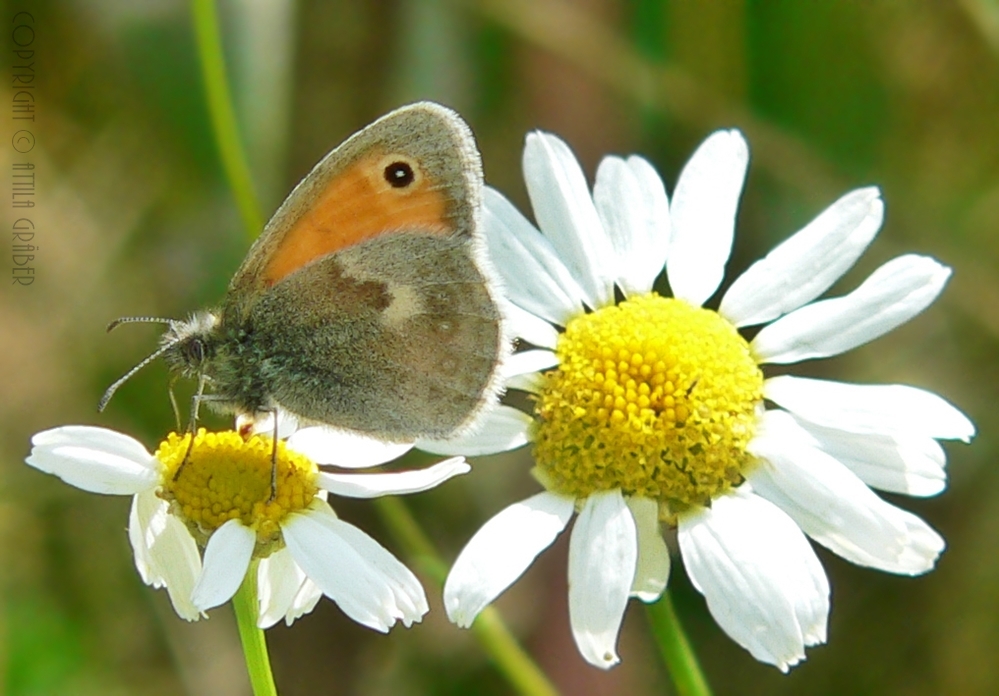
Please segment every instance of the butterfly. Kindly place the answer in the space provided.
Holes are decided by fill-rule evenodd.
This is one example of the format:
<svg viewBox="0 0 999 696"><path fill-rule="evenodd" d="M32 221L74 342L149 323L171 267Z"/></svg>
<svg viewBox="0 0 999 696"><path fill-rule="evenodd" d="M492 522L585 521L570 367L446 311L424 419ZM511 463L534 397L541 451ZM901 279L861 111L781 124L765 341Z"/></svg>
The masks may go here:
<svg viewBox="0 0 999 696"><path fill-rule="evenodd" d="M144 365L162 356L175 374L199 380L191 421L201 400L220 412L254 415L283 410L304 423L327 424L390 442L448 438L464 432L496 397L501 385L497 371L508 349L495 286L485 256L480 219L483 178L480 157L470 129L455 111L424 101L397 109L353 135L319 162L280 206L237 270L219 307L194 313L187 321L132 316L113 322L153 321L169 324L157 350L109 387L98 407L102 410L120 385Z"/></svg>

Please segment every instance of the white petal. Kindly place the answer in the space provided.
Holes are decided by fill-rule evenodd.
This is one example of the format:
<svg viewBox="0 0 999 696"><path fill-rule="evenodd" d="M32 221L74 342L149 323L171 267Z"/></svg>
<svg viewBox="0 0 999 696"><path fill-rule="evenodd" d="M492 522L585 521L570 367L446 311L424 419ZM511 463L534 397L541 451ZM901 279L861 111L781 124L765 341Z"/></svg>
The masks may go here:
<svg viewBox="0 0 999 696"><path fill-rule="evenodd" d="M738 327L765 323L802 306L819 296L852 267L876 235L883 221L884 206L876 186L850 192L842 197L800 231L775 248L763 259L755 263L734 282L722 299L719 313Z"/></svg>
<svg viewBox="0 0 999 696"><path fill-rule="evenodd" d="M899 574L915 575L931 570L945 545L942 538L918 517L885 502L844 466L824 452L808 446L809 435L785 412L771 411L765 414L759 432L747 449L761 461L747 474L747 479L758 493L785 511L809 536L841 556L857 564Z"/></svg>
<svg viewBox="0 0 999 696"><path fill-rule="evenodd" d="M334 526L340 536L344 539L370 564L371 568L381 574L393 594L399 617L407 628L420 620L430 609L422 586L414 574L392 554L371 537L355 526L334 519Z"/></svg>
<svg viewBox="0 0 999 696"><path fill-rule="evenodd" d="M133 497L129 523L129 538L134 551L136 566L144 582L154 587L166 587L175 610L180 617L189 621L197 620L202 614L191 601L191 595L197 578L201 573L202 565L196 542L182 522L176 516L169 514L169 504L157 496L155 490L147 490Z"/></svg>
<svg viewBox="0 0 999 696"><path fill-rule="evenodd" d="M73 445L98 450L142 463L151 456L145 447L137 440L122 433L101 427L80 425L62 426L39 432L32 436L31 441L33 446Z"/></svg>
<svg viewBox="0 0 999 696"><path fill-rule="evenodd" d="M344 468L364 468L378 466L398 458L413 448L413 443L392 443L383 441L371 436L356 432L336 429L328 426L315 426L300 429L288 439L287 444L289 448L306 456L321 465L332 465Z"/></svg>
<svg viewBox="0 0 999 696"><path fill-rule="evenodd" d="M168 503L157 496L154 490L133 496L130 512L128 532L130 543L133 549L135 565L144 583L156 588L163 587L165 583L155 564L155 560L150 557L150 546L156 535L150 535L147 531L153 519L164 519L162 516L168 513Z"/></svg>
<svg viewBox="0 0 999 696"><path fill-rule="evenodd" d="M305 578L305 580L292 601L291 606L284 618L284 622L286 626L290 626L300 617L312 612L312 611L323 597L323 592L316 583L312 582L310 578Z"/></svg>
<svg viewBox="0 0 999 696"><path fill-rule="evenodd" d="M507 380L505 386L507 390L518 390L527 392L533 394L540 394L543 389L545 383L545 379L543 375L539 373L531 373L512 377Z"/></svg>
<svg viewBox="0 0 999 696"><path fill-rule="evenodd" d="M751 493L745 484L738 489L715 499L710 508L693 509L679 518L678 539L683 559L692 583L705 597L710 612L724 631L758 660L774 665L785 672L805 657L804 647L825 642L829 603L829 585L824 572L813 550L794 522L776 507Z"/></svg>
<svg viewBox="0 0 999 696"><path fill-rule="evenodd" d="M662 594L667 585L670 569L670 559L669 550L661 533L659 522L659 507L657 502L646 498L631 496L626 501L634 519L637 533L638 557L636 572L630 595L647 603L656 601Z"/></svg>
<svg viewBox="0 0 999 696"><path fill-rule="evenodd" d="M530 350L512 354L503 366L502 373L505 379L518 375L547 370L558 365L558 359L555 353L549 350Z"/></svg>
<svg viewBox="0 0 999 696"><path fill-rule="evenodd" d="M346 542L384 579L393 594L399 617L407 628L420 620L430 609L422 586L414 574L392 554L371 537L356 526L338 520L334 517L331 522L327 521Z"/></svg>
<svg viewBox="0 0 999 696"><path fill-rule="evenodd" d="M890 434L898 432L940 439L958 439L968 442L975 433L974 426L967 417L944 399L928 391L905 385L862 385L781 375L764 381L764 396L800 417L818 425L857 433Z"/></svg>
<svg viewBox="0 0 999 696"><path fill-rule="evenodd" d="M815 302L794 311L760 330L750 346L761 363L788 364L808 359L827 357L841 353L873 340L899 326L921 312L937 298L952 271L929 257L906 255L891 260L878 269L858 288L846 296Z"/></svg>
<svg viewBox="0 0 999 696"><path fill-rule="evenodd" d="M504 405L497 405L484 415L476 431L446 440L438 440L422 439L417 442L417 447L421 450L432 454L478 456L491 454L513 450L527 443L532 422L532 418L520 410Z"/></svg>
<svg viewBox="0 0 999 696"><path fill-rule="evenodd" d="M283 618L287 626L291 626L294 621L313 610L323 595L321 590L305 574L295 562L289 550L285 547L260 561L258 568L259 628L268 628Z"/></svg>
<svg viewBox="0 0 999 696"><path fill-rule="evenodd" d="M615 156L607 156L599 163L593 188L593 202L599 218L614 251L614 257L604 262L613 270L615 281L622 287L622 272L629 270L636 282L640 274L628 262L638 255L634 247L642 245L639 237L645 233L645 211L640 208L641 201L635 178L622 158ZM651 288L651 281L647 288L638 292L648 292Z"/></svg>
<svg viewBox="0 0 999 696"><path fill-rule="evenodd" d="M930 496L938 494L946 487L945 454L941 446L931 437L916 433L872 434L852 433L838 429L819 426L804 420L796 419L799 425L815 438L815 446L837 459L868 485L876 489L915 496Z"/></svg>
<svg viewBox="0 0 999 696"><path fill-rule="evenodd" d="M528 134L523 155L524 176L536 220L540 229L550 241L585 294L584 300L592 308L602 307L613 303L613 249L598 216L581 168L569 147L557 137L549 133L534 132Z"/></svg>
<svg viewBox="0 0 999 696"><path fill-rule="evenodd" d="M652 165L640 156L633 155L628 157L627 163L637 180L646 209L650 210L655 222L655 230L649 231L652 236L647 252L647 257L643 262L658 275L664 270L668 252L672 231L669 203L663 181Z"/></svg>
<svg viewBox="0 0 999 696"><path fill-rule="evenodd" d="M320 471L317 483L322 488L336 495L355 498L370 498L391 495L408 494L428 490L455 476L469 472L471 468L462 457L453 457L425 469L387 473L337 474Z"/></svg>
<svg viewBox="0 0 999 696"><path fill-rule="evenodd" d="M632 156L627 162L620 157L608 156L599 164L593 191L594 204L615 252L615 280L627 295L649 293L665 262L669 236L669 219L668 202L661 179L643 158Z"/></svg>
<svg viewBox="0 0 999 696"><path fill-rule="evenodd" d="M674 296L699 307L714 293L723 278L725 265L731 252L738 203L748 164L748 146L738 130L716 131L704 141L681 172L670 208L672 227L672 236L666 265L668 277Z"/></svg>
<svg viewBox="0 0 999 696"><path fill-rule="evenodd" d="M259 606L258 627L264 629L268 628L287 617L288 625L302 613L295 614L294 600L308 578L295 562L289 550L285 547L259 561L257 577L257 593Z"/></svg>
<svg viewBox="0 0 999 696"><path fill-rule="evenodd" d="M306 578L292 602L291 606L285 617L285 623L289 626L298 618L312 611L323 596L322 590L311 579Z"/></svg>
<svg viewBox="0 0 999 696"><path fill-rule="evenodd" d="M508 323L510 332L513 336L540 348L546 348L553 349L556 345L558 338L558 332L552 324L530 312L510 302L504 302L501 311Z"/></svg>
<svg viewBox="0 0 999 696"><path fill-rule="evenodd" d="M577 519L570 538L568 579L569 583L568 597L571 629L578 649L588 663L607 670L620 661L616 651L617 639L630 591L635 577L638 555L637 533L634 520L619 490L591 494L587 500Z"/></svg>
<svg viewBox="0 0 999 696"><path fill-rule="evenodd" d="M420 620L427 610L425 595L416 577L384 548L359 529L336 518L328 506L314 504L306 512L293 514L282 527L284 539L296 562L313 582L354 621L384 633L401 618L406 626Z"/></svg>
<svg viewBox="0 0 999 696"><path fill-rule="evenodd" d="M162 466L137 440L112 430L88 426L64 426L38 433L32 437L33 449L25 461L32 467L57 476L67 483L87 491L104 494L131 495L158 485Z"/></svg>
<svg viewBox="0 0 999 696"><path fill-rule="evenodd" d="M453 564L444 586L444 603L449 619L461 627L469 627L480 612L523 574L539 553L548 547L565 527L574 512L574 501L570 498L544 492L507 507L484 524L463 549Z"/></svg>
<svg viewBox="0 0 999 696"><path fill-rule="evenodd" d="M254 531L243 525L241 521L234 519L226 522L212 534L205 549L204 566L192 593L192 603L203 611L220 605L231 599L245 578L256 542L256 535Z"/></svg>
<svg viewBox="0 0 999 696"><path fill-rule="evenodd" d="M571 317L581 313L583 292L562 261L548 239L538 232L502 194L487 186L484 190L483 227L489 253L497 270L505 281L505 293L511 302L552 323L564 326Z"/></svg>

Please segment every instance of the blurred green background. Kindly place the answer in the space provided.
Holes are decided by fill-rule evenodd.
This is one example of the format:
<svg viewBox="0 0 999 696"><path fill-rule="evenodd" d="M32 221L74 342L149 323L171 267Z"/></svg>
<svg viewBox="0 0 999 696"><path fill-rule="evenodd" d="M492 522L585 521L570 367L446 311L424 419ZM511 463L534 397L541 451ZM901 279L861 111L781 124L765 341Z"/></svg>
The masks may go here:
<svg viewBox="0 0 999 696"><path fill-rule="evenodd" d="M680 614L717 694L999 694L999 473L995 472L999 325L999 2L845 1L518 0L418 1L226 0L219 7L236 108L258 195L267 214L326 151L385 111L413 99L437 99L461 111L477 134L489 182L529 211L519 166L524 134L535 127L559 133L576 150L590 178L603 153L642 153L654 162L671 190L680 167L699 141L717 127L742 127L753 153L728 280L850 188L877 183L887 202L887 223L869 253L833 292L854 288L876 265L905 250L933 255L956 270L941 300L910 324L848 355L800 367L804 373L853 381L909 383L936 391L966 410L981 431L971 447L948 444L950 487L936 499L889 498L929 520L949 542L935 572L913 580L857 568L819 548L834 591L828 642L787 676L754 660L719 631L677 562L670 583ZM122 429L152 446L173 424L164 365L149 366L120 391L103 416L94 409L103 388L156 345L156 327L124 327L108 337L103 328L114 316L142 314L178 317L218 301L248 245L211 136L187 2L38 1L4 3L4 20L23 8L35 17L39 102L32 159L37 168L38 280L29 288L6 285L0 297L0 449L0 692L15 696L110 694L247 694L249 688L229 607L213 610L210 620L188 625L174 616L165 594L141 585L125 535L128 499L88 495L23 465L31 433L60 424L89 423ZM278 688L284 694L510 694L470 635L447 624L437 591L427 587L433 609L421 625L382 636L349 622L329 600L293 626L268 631ZM631 603L621 638L622 664L607 674L585 665L572 643L566 611L566 538L560 539L497 604L515 631L565 694L670 694L641 606ZM477 461L474 473L411 500L411 507L449 560L485 518L533 490L526 451ZM398 551L368 504L337 501L337 511ZM11 171L12 148L4 146L4 171ZM4 205L6 230L15 212Z"/></svg>

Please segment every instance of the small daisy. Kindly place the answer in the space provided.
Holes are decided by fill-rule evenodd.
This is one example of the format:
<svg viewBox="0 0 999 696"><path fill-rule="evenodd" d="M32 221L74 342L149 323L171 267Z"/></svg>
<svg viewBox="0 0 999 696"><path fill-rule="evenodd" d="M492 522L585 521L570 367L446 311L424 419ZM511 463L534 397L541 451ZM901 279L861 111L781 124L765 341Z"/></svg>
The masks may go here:
<svg viewBox="0 0 999 696"><path fill-rule="evenodd" d="M805 657L805 648L826 641L830 586L807 536L854 563L901 575L916 575L932 569L945 541L921 519L885 501L871 489L929 497L945 488L945 455L937 439L971 440L975 428L961 412L933 393L909 386L852 384L791 376L765 377L760 367L833 356L875 339L920 313L938 296L952 271L929 257L906 254L887 262L847 296L816 300L856 262L881 227L884 205L876 187L851 191L734 281L715 311L702 306L718 289L731 250L737 206L748 162L748 146L738 130L716 132L702 144L682 171L670 202L653 166L640 157L603 159L591 196L581 169L567 145L552 134L528 135L523 170L540 233L498 192L487 190L485 216L489 249L513 304L508 313L518 335L538 348L515 355L507 369L509 386L534 393L536 419L521 418L521 439L533 441L536 478L546 490L504 509L484 525L461 552L445 584L444 601L450 620L467 627L577 516L569 544L569 604L572 633L585 660L604 669L617 664L617 636L629 596L654 602L666 587L671 561L660 527L675 529L686 571L719 625L756 658L786 671ZM432 451L482 453L481 439L427 445ZM673 297L659 296L652 285L664 267ZM509 409L496 410L508 420L504 438L517 440ZM750 341L738 329L762 325Z"/></svg>
<svg viewBox="0 0 999 696"><path fill-rule="evenodd" d="M230 600L257 558L258 625L264 629L283 619L289 624L312 609L323 594L330 598L354 621L384 633L400 619L407 626L420 621L429 608L421 585L413 573L380 544L358 528L338 518L326 500L328 492L357 499L424 491L470 469L461 457L445 460L424 470L387 473L333 473L319 470L317 463L353 468L376 466L397 457L412 445L386 445L362 436L315 427L303 428L277 444L277 494L271 493L273 440L250 434L253 430L271 432L267 424L244 423L238 431L198 432L185 464L190 436L172 433L152 455L137 440L112 430L88 426L63 426L35 434L27 464L90 492L133 496L128 532L139 573L146 584L167 589L176 612L184 619L197 620L205 611Z"/></svg>

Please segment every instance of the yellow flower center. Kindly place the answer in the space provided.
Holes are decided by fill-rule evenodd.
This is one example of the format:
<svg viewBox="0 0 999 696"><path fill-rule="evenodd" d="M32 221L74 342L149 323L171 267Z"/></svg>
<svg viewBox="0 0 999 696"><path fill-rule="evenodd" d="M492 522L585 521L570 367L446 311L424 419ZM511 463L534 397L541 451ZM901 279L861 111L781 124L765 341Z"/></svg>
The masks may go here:
<svg viewBox="0 0 999 696"><path fill-rule="evenodd" d="M582 499L597 491L614 489L659 501L662 515L667 519L692 505L702 505L742 481L742 473L751 460L745 449L754 433L758 409L762 404L763 375L750 353L749 345L732 325L715 312L693 306L684 301L652 294L634 298L570 320L556 347L559 366L547 375L536 406L539 417L534 447L538 478L551 490Z"/></svg>
<svg viewBox="0 0 999 696"><path fill-rule="evenodd" d="M202 545L216 529L229 520L238 519L246 526L256 531L258 545L272 545L280 541L280 522L290 513L301 510L308 506L317 493L317 466L305 456L288 450L282 441L277 442L276 457L272 439L256 435L246 439L235 431L209 432L202 428L198 430L189 452L190 434L171 433L161 444L155 455L166 467L160 496L168 500ZM272 472L276 466L276 489L272 497Z"/></svg>

